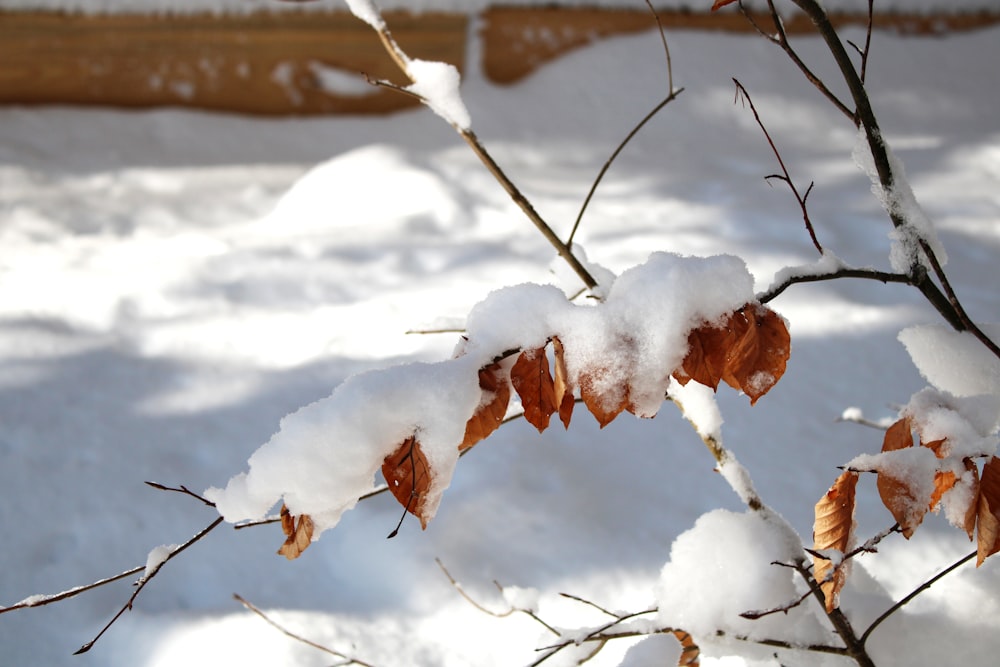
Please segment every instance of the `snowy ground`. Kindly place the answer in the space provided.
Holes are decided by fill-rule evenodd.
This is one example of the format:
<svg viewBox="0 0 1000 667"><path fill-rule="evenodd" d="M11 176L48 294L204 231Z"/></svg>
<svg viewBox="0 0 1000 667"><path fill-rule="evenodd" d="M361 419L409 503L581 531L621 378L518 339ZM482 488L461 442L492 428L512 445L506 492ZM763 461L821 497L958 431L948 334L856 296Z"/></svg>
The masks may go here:
<svg viewBox="0 0 1000 667"><path fill-rule="evenodd" d="M213 512L186 497L151 490L144 479L199 490L224 483L292 410L326 395L351 373L409 360L445 358L455 345L454 335L408 336L406 330L455 322L493 288L550 278L551 251L443 122L425 109L384 118L265 120L174 111L140 112L9 108L0 110L0 470L3 571L0 605L72 587L142 564L156 545L182 542L213 519ZM101 628L132 592L125 581L60 604L0 615L2 665L326 665L330 657L287 639L232 601L236 591L306 636L379 665L529 664L542 629L525 618L492 619L462 600L433 562L438 556L470 593L500 609L493 581L540 589L545 618L564 627L594 620L555 596L565 590L613 608L645 607L673 540L713 507L741 507L692 430L668 407L652 422L624 416L602 431L582 412L567 433L512 423L464 458L436 519L424 533L412 519L389 541L400 510L386 495L363 503L294 563L273 555L282 539L278 528L220 529L163 569L127 615L86 656L69 656ZM817 181L809 201L821 241L850 264L887 267L888 224L850 156L855 134L775 49L756 38L685 33L670 36L680 95L615 165L597 196L578 236L592 259L619 273L654 251L742 255L762 289L784 265L807 263L815 256L789 192L762 179L777 169L748 109L733 103L733 75L747 87L800 186ZM786 378L753 409L727 389L720 392L729 445L750 469L762 495L808 538L813 505L837 475L836 466L880 446L880 433L835 419L850 405L880 419L924 385L895 336L901 327L937 318L911 289L865 282L796 286L772 304L790 321L794 350ZM869 76L882 125L949 251L951 279L974 317L996 322L1000 305L995 259L1000 248L1000 126L996 117L1000 30L939 39L907 40L876 34ZM603 42L559 61L514 87L494 87L473 75L463 89L476 131L547 218L565 235L596 170L621 137L665 92L665 71L658 36L649 34ZM887 623L871 641L878 665L992 664L999 649L1000 569L991 562L952 574ZM863 564L879 583L842 597L861 627L888 604L878 585L897 598L972 548L939 517L930 517L910 544L894 536ZM859 532L865 537L893 523L863 478ZM816 41L802 41L802 52L825 75L832 71ZM609 647L607 665L625 648Z"/></svg>

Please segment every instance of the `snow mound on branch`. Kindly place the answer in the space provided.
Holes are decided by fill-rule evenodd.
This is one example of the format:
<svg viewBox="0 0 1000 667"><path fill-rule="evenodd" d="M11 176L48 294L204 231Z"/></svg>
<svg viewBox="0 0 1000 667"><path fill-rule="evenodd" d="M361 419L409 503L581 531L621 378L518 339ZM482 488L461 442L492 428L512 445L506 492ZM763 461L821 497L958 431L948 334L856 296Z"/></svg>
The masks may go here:
<svg viewBox="0 0 1000 667"><path fill-rule="evenodd" d="M564 292L551 285L525 284L496 290L469 312L465 338L455 358L435 363L413 363L365 373L350 378L327 397L302 408L282 419L279 431L249 458L249 471L232 477L225 489L212 488L204 492L229 522L261 519L281 500L293 515L310 514L315 524L314 537L337 524L342 514L356 504L359 497L374 489L374 477L384 460L412 435L418 440L430 468L431 484L423 501L427 520L431 519L452 476L467 423L481 401L478 371L513 350L538 349L555 335L563 341L570 378L577 384L585 372L601 387L627 386L638 413L652 416L662 404L670 376L685 358L689 331L700 324L716 321L753 300L753 280L742 260L731 256L698 258L656 252L643 264L627 270L612 283L605 302L577 305L567 300Z"/></svg>

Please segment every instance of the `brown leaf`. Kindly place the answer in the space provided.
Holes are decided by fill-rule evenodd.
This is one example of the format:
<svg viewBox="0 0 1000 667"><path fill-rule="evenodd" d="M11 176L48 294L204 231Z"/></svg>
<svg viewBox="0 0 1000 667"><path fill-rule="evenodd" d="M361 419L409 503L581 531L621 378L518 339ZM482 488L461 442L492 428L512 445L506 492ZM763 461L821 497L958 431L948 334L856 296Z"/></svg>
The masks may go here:
<svg viewBox="0 0 1000 667"><path fill-rule="evenodd" d="M552 337L555 364L554 381L555 402L558 407L559 416L565 428L568 429L575 403L572 386L566 365L563 345L558 337Z"/></svg>
<svg viewBox="0 0 1000 667"><path fill-rule="evenodd" d="M935 473L934 482L934 487L928 507L929 510L933 510L940 502L943 495L954 487L958 479L956 475L951 471L946 471L940 470Z"/></svg>
<svg viewBox="0 0 1000 667"><path fill-rule="evenodd" d="M700 648L695 642L690 634L682 630L675 630L671 632L680 643L682 648L681 654L677 663L678 667L699 667L700 663Z"/></svg>
<svg viewBox="0 0 1000 667"><path fill-rule="evenodd" d="M511 383L520 397L524 412L525 419L541 432L547 429L551 415L558 409L555 397L555 388L544 346L543 348L522 351L510 371Z"/></svg>
<svg viewBox="0 0 1000 667"><path fill-rule="evenodd" d="M465 434L458 450L463 451L473 446L493 433L503 422L510 399L510 386L505 372L499 363L494 363L479 370L479 386L483 393L483 399L471 418L467 422Z"/></svg>
<svg viewBox="0 0 1000 667"><path fill-rule="evenodd" d="M600 379L608 373L607 369L600 368L586 372L580 374L580 391L583 402L602 428L612 421L627 408L630 402L629 397L628 386L612 386L610 391L603 391L598 387Z"/></svg>
<svg viewBox="0 0 1000 667"><path fill-rule="evenodd" d="M791 347L789 335L783 319L771 310L759 304L748 304L730 315L722 326L704 325L692 330L688 337L688 351L680 368L673 375L682 385L691 379L716 390L720 380L749 395L752 405L771 388L784 374Z"/></svg>
<svg viewBox="0 0 1000 667"><path fill-rule="evenodd" d="M814 550L835 549L846 553L853 538L854 522L855 495L858 473L845 470L838 478L833 485L815 506L814 539ZM826 608L828 613L839 606L839 593L845 583L847 574L843 567L834 568L833 563L826 559L814 556L814 577L820 585L825 597Z"/></svg>
<svg viewBox="0 0 1000 667"><path fill-rule="evenodd" d="M737 0L716 0L712 6L711 9L712 12L716 11L721 8L732 3L737 2Z"/></svg>
<svg viewBox="0 0 1000 667"><path fill-rule="evenodd" d="M932 499L930 505L917 497L909 483L883 471L878 471L877 486L881 500L899 525L904 538L909 539L920 524L929 508L936 504ZM882 452L896 451L914 446L910 418L904 417L893 424L885 433Z"/></svg>
<svg viewBox="0 0 1000 667"><path fill-rule="evenodd" d="M980 481L977 508L978 521L977 540L977 568L983 563L986 558L1000 551L1000 458L994 456L984 465Z"/></svg>
<svg viewBox="0 0 1000 667"><path fill-rule="evenodd" d="M945 458L948 449L947 445L947 438L944 438L926 443L921 442L921 445L932 450L938 458Z"/></svg>
<svg viewBox="0 0 1000 667"><path fill-rule="evenodd" d="M429 519L424 513L424 501L431 482L430 468L415 436L411 436L402 442L398 448L383 461L382 472L390 491L405 510L420 519L422 528L426 528Z"/></svg>
<svg viewBox="0 0 1000 667"><path fill-rule="evenodd" d="M980 494L981 484L978 469L974 461L967 457L963 461L967 470L972 473L971 494L971 501L965 512L965 518L963 527L971 541L973 538L978 515L978 499Z"/></svg>
<svg viewBox="0 0 1000 667"><path fill-rule="evenodd" d="M299 557L311 543L314 529L314 524L310 516L305 514L299 516L297 522L294 516L288 511L287 507L283 504L280 513L282 529L286 536L286 540L277 553L284 556L289 560L293 560Z"/></svg>

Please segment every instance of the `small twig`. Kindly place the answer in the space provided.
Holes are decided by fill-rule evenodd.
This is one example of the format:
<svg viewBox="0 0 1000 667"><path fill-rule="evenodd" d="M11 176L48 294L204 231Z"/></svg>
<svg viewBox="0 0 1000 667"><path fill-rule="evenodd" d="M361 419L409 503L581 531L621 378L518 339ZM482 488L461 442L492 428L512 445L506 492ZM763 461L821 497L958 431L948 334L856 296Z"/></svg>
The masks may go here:
<svg viewBox="0 0 1000 667"><path fill-rule="evenodd" d="M582 204L566 242L567 247L572 247L573 241L581 223L582 219L597 188L602 181L609 168L629 142L637 135L640 130L668 104L683 92L684 88L674 89L671 57L664 30L658 14L653 7L650 0L645 0L656 21L666 56L668 81L668 95L650 110L632 129L620 143L605 162L592 184Z"/></svg>
<svg viewBox="0 0 1000 667"><path fill-rule="evenodd" d="M200 501L210 507L216 507L215 503L206 499L200 495L193 492L183 485L176 487L170 487L157 482L145 481L145 484L151 487L160 490L181 493L192 497Z"/></svg>
<svg viewBox="0 0 1000 667"><path fill-rule="evenodd" d="M619 615L599 605L594 602L572 594L561 592L560 596L580 603L591 607L609 616L615 618Z"/></svg>
<svg viewBox="0 0 1000 667"><path fill-rule="evenodd" d="M792 180L779 151L758 113L747 90L737 79L733 78L737 91L737 98L741 97L750 108L756 121L772 150L782 171L782 175L771 175L766 178L776 178L783 181L788 185L800 207L805 225L810 238L820 255L825 251L819 242L809 215L806 201L813 187L813 182L809 185L804 195L801 195Z"/></svg>
<svg viewBox="0 0 1000 667"><path fill-rule="evenodd" d="M517 611L511 604L504 612L496 612L489 609L477 601L468 594L461 585L451 574L439 558L435 558L435 561L453 587L461 596L465 600L478 610L488 615L498 618L502 618L507 617Z"/></svg>
<svg viewBox="0 0 1000 667"><path fill-rule="evenodd" d="M308 639L290 631L286 628L276 622L257 607L238 594L234 593L233 598L239 602L246 608L261 618L270 625L288 637L347 662L339 663L343 667L350 665L357 665L361 667L374 667L370 663L354 658Z"/></svg>
<svg viewBox="0 0 1000 667"><path fill-rule="evenodd" d="M99 580L90 584L80 586L55 594L39 596L35 595L10 606L0 606L0 614L20 609L42 606L74 597L88 591L114 582L138 573L145 569L145 564L123 572L119 574Z"/></svg>
<svg viewBox="0 0 1000 667"><path fill-rule="evenodd" d="M547 646L537 648L536 651L549 651L529 666L536 667L566 648L570 646L586 642L599 641L606 641L617 637L603 635L612 628L636 617L657 612L657 607L646 610L619 615L615 615L614 620L596 628L581 639L573 640L567 640Z"/></svg>
<svg viewBox="0 0 1000 667"><path fill-rule="evenodd" d="M781 48L806 77L836 108L853 121L856 114L848 108L802 60L789 42L780 15L777 11L772 0L768 0L769 9L775 29L775 34L768 33L758 24L741 0L738 5L741 13L762 37Z"/></svg>
<svg viewBox="0 0 1000 667"><path fill-rule="evenodd" d="M777 286L772 286L768 290L757 295L759 303L766 303L777 297L793 284L834 280L845 278L857 278L875 280L885 284L894 283L913 285L912 279L909 275L879 271L872 269L843 268L829 273L791 276Z"/></svg>
<svg viewBox="0 0 1000 667"><path fill-rule="evenodd" d="M929 579L922 584L909 594L895 603L874 621L865 631L860 638L860 642L863 646L874 631L879 625L906 604L923 592L931 587L936 582L976 556L977 552L973 551Z"/></svg>
<svg viewBox="0 0 1000 667"><path fill-rule="evenodd" d="M838 606L831 611L826 611L825 596L814 576L804 561L799 561L795 569L805 581L813 596L824 610L833 627L845 645L844 654L855 660L860 667L875 667L874 663L864 647L864 643L858 638L848 618Z"/></svg>
<svg viewBox="0 0 1000 667"><path fill-rule="evenodd" d="M848 416L846 417L842 415L835 420L838 422L853 423L882 431L886 431L888 427L888 424L884 424L867 418L863 416Z"/></svg>
<svg viewBox="0 0 1000 667"><path fill-rule="evenodd" d="M73 655L78 655L89 651L94 645L117 620L127 611L131 609L135 600L145 587L158 573L164 564L169 561L195 543L202 539L223 521L223 517L219 516L215 520L186 542L172 550L153 570L142 577L137 581L135 590L127 601L118 612L91 641L80 647Z"/></svg>
<svg viewBox="0 0 1000 667"><path fill-rule="evenodd" d="M765 610L752 610L740 613L740 616L749 620L758 620L769 615L779 613L783 613L787 615L789 611L799 606L812 595L812 591L808 590L798 598L792 601L776 607Z"/></svg>

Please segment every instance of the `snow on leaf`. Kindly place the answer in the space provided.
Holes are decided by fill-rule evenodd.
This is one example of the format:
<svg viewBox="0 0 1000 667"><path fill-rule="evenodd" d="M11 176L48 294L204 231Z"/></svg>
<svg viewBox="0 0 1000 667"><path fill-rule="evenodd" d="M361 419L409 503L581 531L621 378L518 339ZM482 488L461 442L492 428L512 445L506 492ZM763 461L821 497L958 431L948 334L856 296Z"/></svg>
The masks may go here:
<svg viewBox="0 0 1000 667"><path fill-rule="evenodd" d="M603 368L584 370L579 375L580 390L583 402L602 428L612 421L629 406L629 393L627 385L623 386L621 384L608 386L607 382L602 382L609 371Z"/></svg>
<svg viewBox="0 0 1000 667"><path fill-rule="evenodd" d="M522 351L510 371L511 383L521 399L525 419L542 433L548 426L551 415L558 410L555 392L555 384L550 370L545 347Z"/></svg>
<svg viewBox="0 0 1000 667"><path fill-rule="evenodd" d="M758 304L748 304L732 313L723 325L707 324L692 330L688 337L689 349L679 371L674 371L674 377L684 385L690 378L716 390L720 380L747 394L754 405L784 374L791 347L789 334L783 319L773 311Z"/></svg>
<svg viewBox="0 0 1000 667"><path fill-rule="evenodd" d="M572 385L570 381L565 358L564 348L561 341L558 337L553 337L552 341L553 345L555 366L554 381L555 402L558 407L559 416L565 428L568 429L575 403Z"/></svg>
<svg viewBox="0 0 1000 667"><path fill-rule="evenodd" d="M836 549L841 552L847 551L853 539L856 484L859 476L856 472L844 471L815 506L814 537L814 550ZM830 612L839 606L839 593L846 581L847 572L844 567L835 567L830 560L813 556L814 576L820 586L825 598L826 610Z"/></svg>
<svg viewBox="0 0 1000 667"><path fill-rule="evenodd" d="M899 525L905 538L909 539L922 520L927 510L936 503L933 493L929 502L923 500L915 488L911 476L895 474L895 468L885 467L878 470L877 487L883 503ZM913 446L910 418L904 417L893 424L886 432L882 449L883 453L905 449ZM935 477L935 493L938 490Z"/></svg>
<svg viewBox="0 0 1000 667"><path fill-rule="evenodd" d="M510 398L510 386L508 382L507 375L499 363L495 363L479 370L479 385L483 393L483 400L467 423L464 438L458 450L463 451L473 446L493 433L502 424Z"/></svg>
<svg viewBox="0 0 1000 667"><path fill-rule="evenodd" d="M977 506L978 523L977 538L977 567L981 566L986 558L1000 551L1000 459L994 456L984 465L980 483Z"/></svg>
<svg viewBox="0 0 1000 667"><path fill-rule="evenodd" d="M430 469L426 458L415 436L411 436L402 442L398 448L383 461L382 472L390 491L405 510L420 519L422 528L426 528L429 518L424 511L426 494L430 486L431 478Z"/></svg>
<svg viewBox="0 0 1000 667"><path fill-rule="evenodd" d="M282 530L286 536L286 540L277 553L284 556L289 560L297 559L311 543L314 529L314 524L310 516L305 514L299 516L297 521L283 503L280 513Z"/></svg>

